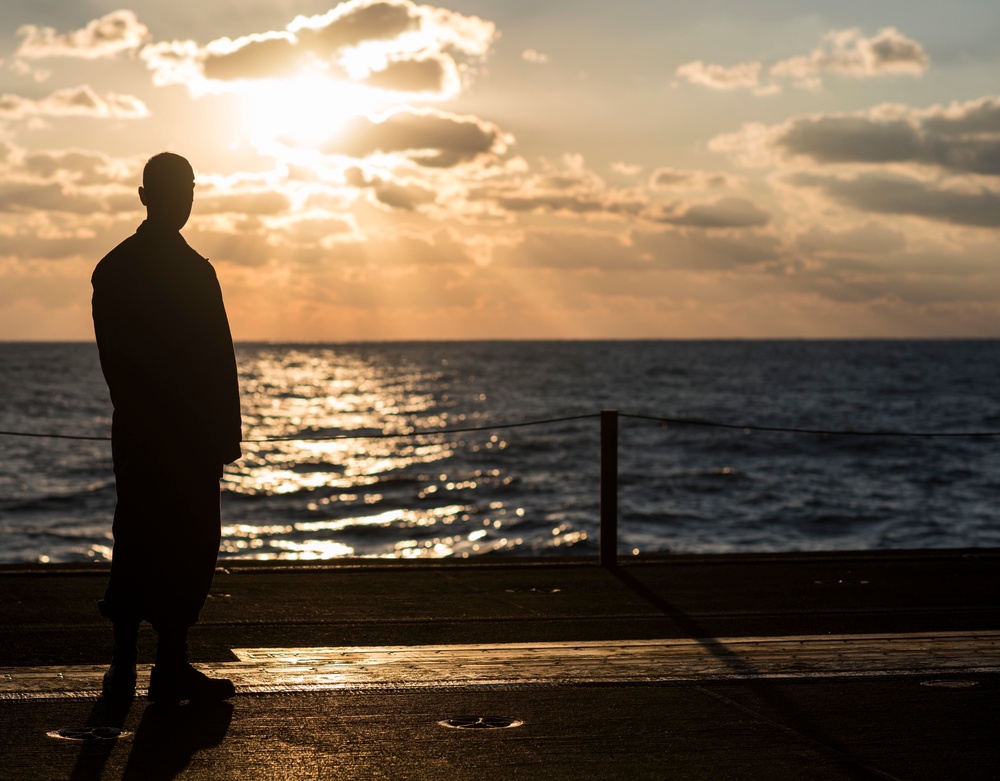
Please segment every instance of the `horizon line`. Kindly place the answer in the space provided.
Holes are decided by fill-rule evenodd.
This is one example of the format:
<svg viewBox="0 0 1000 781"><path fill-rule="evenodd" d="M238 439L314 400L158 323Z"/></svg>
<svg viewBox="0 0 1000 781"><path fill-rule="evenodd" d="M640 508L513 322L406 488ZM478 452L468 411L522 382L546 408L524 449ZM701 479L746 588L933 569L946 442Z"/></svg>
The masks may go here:
<svg viewBox="0 0 1000 781"><path fill-rule="evenodd" d="M890 342L1000 341L1000 336L761 336L757 337L735 336L711 336L707 337L523 337L443 338L395 338L340 340L306 339L234 339L234 345L308 345L312 346L386 344L460 344L483 343L602 343L643 342L873 342L877 341ZM89 344L96 345L96 339L12 339L0 338L0 344L48 344L57 345Z"/></svg>

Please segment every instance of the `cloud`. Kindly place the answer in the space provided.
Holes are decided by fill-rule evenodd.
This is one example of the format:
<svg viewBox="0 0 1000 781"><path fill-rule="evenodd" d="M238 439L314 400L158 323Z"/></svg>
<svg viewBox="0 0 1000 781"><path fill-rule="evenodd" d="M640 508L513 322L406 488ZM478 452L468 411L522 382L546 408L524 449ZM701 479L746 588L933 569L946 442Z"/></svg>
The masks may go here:
<svg viewBox="0 0 1000 781"><path fill-rule="evenodd" d="M287 28L295 33L304 48L321 56L333 54L343 49L355 46L367 41L390 40L398 37L407 32L418 30L424 18L422 10L411 2L364 2L360 0L341 4L324 14L311 17L297 17Z"/></svg>
<svg viewBox="0 0 1000 781"><path fill-rule="evenodd" d="M522 52L522 59L527 62L534 64L547 64L551 59L545 54L533 49L527 49Z"/></svg>
<svg viewBox="0 0 1000 781"><path fill-rule="evenodd" d="M350 0L321 15L295 18L284 30L260 32L235 39L220 38L201 46L191 41L162 42L145 47L141 54L159 85L184 84L194 91L239 89L238 82L288 77L310 69L334 78L358 82L385 89L420 92L457 90L459 83L455 55L475 60L485 57L497 34L494 23L428 5L418 5L408 0Z"/></svg>
<svg viewBox="0 0 1000 781"><path fill-rule="evenodd" d="M221 230L211 225L196 221L184 231L186 238L198 251L216 262L220 261L247 266L260 266L282 255L282 249L274 246L269 240L272 236L263 232L253 223L238 225L233 230Z"/></svg>
<svg viewBox="0 0 1000 781"><path fill-rule="evenodd" d="M1000 187L993 183L1000 174L1000 98L988 97L977 100L921 109L885 104L864 112L796 117L773 127L756 124L744 126L738 133L717 137L710 142L708 148L730 154L746 163L788 165L800 171L783 179L794 187L812 189L836 204L862 212L912 216L936 222L980 228L1000 228ZM818 173L815 165L829 166L831 173Z"/></svg>
<svg viewBox="0 0 1000 781"><path fill-rule="evenodd" d="M687 207L679 213L663 215L657 221L674 225L709 229L716 228L747 228L764 226L770 222L771 216L746 199L738 198L724 198L710 203L695 204Z"/></svg>
<svg viewBox="0 0 1000 781"><path fill-rule="evenodd" d="M145 103L136 97L114 93L105 93L102 97L89 86L83 85L77 87L58 90L43 98L36 99L10 94L0 95L0 119L18 120L33 117L87 117L109 119L140 119L150 115Z"/></svg>
<svg viewBox="0 0 1000 781"><path fill-rule="evenodd" d="M835 253L882 256L896 252L904 248L907 243L905 233L878 224L869 222L863 225L839 231L831 230L821 226L814 226L799 236L796 242L799 248L807 252L824 254Z"/></svg>
<svg viewBox="0 0 1000 781"><path fill-rule="evenodd" d="M643 166L638 164L633 164L622 161L611 163L611 170L615 173L625 176L636 176L643 170Z"/></svg>
<svg viewBox="0 0 1000 781"><path fill-rule="evenodd" d="M687 190L704 190L722 187L737 188L743 186L744 182L742 178L723 173L694 170L677 169L669 167L662 167L653 171L649 180L649 186L654 189Z"/></svg>
<svg viewBox="0 0 1000 781"><path fill-rule="evenodd" d="M0 212L4 213L17 212L21 213L38 211L49 212L64 212L80 214L91 214L103 211L107 208L104 200L84 191L69 190L57 182L48 183L4 181L0 183Z"/></svg>
<svg viewBox="0 0 1000 781"><path fill-rule="evenodd" d="M909 118L883 119L866 116L820 116L796 119L773 140L774 147L788 154L808 157L817 162L832 163L883 163L912 161L921 156L922 141L919 130Z"/></svg>
<svg viewBox="0 0 1000 781"><path fill-rule="evenodd" d="M495 199L499 206L508 211L515 212L534 212L539 211L568 212L578 214L602 214L632 216L639 216L647 207L647 201L643 199L618 198L612 194L556 193L540 193L538 194L516 194L506 195L498 194Z"/></svg>
<svg viewBox="0 0 1000 781"><path fill-rule="evenodd" d="M288 196L280 192L269 190L259 190L227 193L215 193L211 192L207 195L197 193L194 210L198 215L219 214L232 214L262 216L282 214L289 210L290 202Z"/></svg>
<svg viewBox="0 0 1000 781"><path fill-rule="evenodd" d="M553 269L565 271L592 269L611 271L646 270L653 266L650 262L641 260L635 250L619 237L613 235L572 230L529 230L524 233L520 241L514 244L498 246L494 251L494 265L504 268L518 268Z"/></svg>
<svg viewBox="0 0 1000 781"><path fill-rule="evenodd" d="M313 212L303 216L297 215L291 219L283 222L276 228L289 243L305 249L315 249L319 251L324 251L331 240L356 232L356 225L350 220L342 216L319 212Z"/></svg>
<svg viewBox="0 0 1000 781"><path fill-rule="evenodd" d="M416 182L396 180L390 177L366 174L361 168L353 167L344 172L349 185L357 188L370 190L377 204L404 211L413 211L420 207L434 202L438 196L435 191Z"/></svg>
<svg viewBox="0 0 1000 781"><path fill-rule="evenodd" d="M244 37L236 40L220 39L209 44L200 56L200 62L205 78L215 81L230 81L242 79L261 79L287 77L295 74L302 64L302 56L296 45L296 38L289 33L269 32Z"/></svg>
<svg viewBox="0 0 1000 781"><path fill-rule="evenodd" d="M749 89L758 95L771 95L781 91L786 83L798 89L818 90L822 87L824 75L833 74L862 79L893 75L922 76L930 66L930 57L919 43L905 36L894 27L885 27L868 39L859 28L831 30L824 36L823 43L809 54L791 57L774 63L767 68L769 83L763 84L761 78L764 67L763 62L753 61L730 65L707 64L699 60L680 65L674 75L688 83L722 91Z"/></svg>
<svg viewBox="0 0 1000 781"><path fill-rule="evenodd" d="M765 234L729 235L674 230L654 231L636 230L631 233L631 242L638 252L647 254L659 269L728 270L759 265L777 260L781 254L781 243L773 236Z"/></svg>
<svg viewBox="0 0 1000 781"><path fill-rule="evenodd" d="M422 276L426 270L431 267L474 268L473 262L465 246L455 241L452 232L447 230L440 230L430 233L406 230L401 230L388 233L382 236L373 237L366 244L366 248L374 259L383 259L381 264L383 268L390 259L406 258L405 271L416 270L418 276ZM459 280L445 280L444 284L449 287ZM431 288L428 297L438 297Z"/></svg>
<svg viewBox="0 0 1000 781"><path fill-rule="evenodd" d="M390 154L403 154L422 166L437 168L448 168L474 161L486 155L504 153L512 139L493 124L474 117L456 115L431 109L418 110L401 110L376 120L365 117L354 118L345 128L340 137L325 149L326 153L349 155L360 159L377 153Z"/></svg>
<svg viewBox="0 0 1000 781"><path fill-rule="evenodd" d="M907 215L958 225L991 228L1000 228L1000 191L984 187L960 187L943 185L900 175L877 172L857 175L831 176L803 173L793 175L790 180L795 186L818 189L830 199L844 206L862 211L886 214Z"/></svg>
<svg viewBox="0 0 1000 781"><path fill-rule="evenodd" d="M901 163L936 167L950 172L1000 176L1000 98L987 97L978 100L921 110L897 105L882 105L865 112L849 114L824 114L796 117L776 126L746 125L737 133L717 137L709 142L710 149L731 154L748 163L765 163L776 156L788 159L804 158L814 163L884 165Z"/></svg>
<svg viewBox="0 0 1000 781"><path fill-rule="evenodd" d="M597 216L640 217L650 209L650 200L646 194L634 188L609 188L602 178L586 167L581 154L565 154L559 162L543 160L541 170L537 172L515 169L509 171L497 181L471 189L468 194L469 201L493 204L503 213L557 213L563 216Z"/></svg>
<svg viewBox="0 0 1000 781"><path fill-rule="evenodd" d="M100 186L114 184L126 184L130 185L138 179L138 168L128 161L113 159L98 152L86 150L42 150L30 152L19 149L17 162L11 169L11 173L19 177L27 177L33 180L53 181L80 186Z"/></svg>
<svg viewBox="0 0 1000 781"><path fill-rule="evenodd" d="M120 9L88 23L84 28L63 34L57 33L53 28L24 25L17 32L24 39L16 53L17 57L32 59L67 57L90 59L111 58L124 52L135 51L145 43L149 36L148 28L139 22L134 12Z"/></svg>
<svg viewBox="0 0 1000 781"><path fill-rule="evenodd" d="M743 198L723 198L712 202L663 205L644 187L612 187L585 165L582 155L567 154L559 161L543 160L540 171L517 170L468 191L467 198L470 202L494 204L495 208L490 214L505 213L509 216L526 213L552 213L562 217L605 218L626 218L655 224L704 229L760 227L769 223L771 215ZM743 180L739 177L700 171L661 168L651 176L650 189L704 190L722 186L742 186Z"/></svg>
<svg viewBox="0 0 1000 781"><path fill-rule="evenodd" d="M313 61L329 61L342 51L370 41L389 41L419 27L421 17L418 8L407 2L375 2L371 3L349 2L340 5L325 14L311 17L297 17L285 31L272 31L247 36L234 40L224 38L208 43L202 54L204 76L211 80L228 81L242 79L274 78L289 75Z"/></svg>
<svg viewBox="0 0 1000 781"><path fill-rule="evenodd" d="M721 91L757 87L762 66L761 62L749 62L728 66L708 64L699 60L680 65L675 72L676 76L691 84L698 85Z"/></svg>
<svg viewBox="0 0 1000 781"><path fill-rule="evenodd" d="M821 85L821 74L831 73L858 78L870 78L879 76L900 74L920 76L930 67L930 57L919 43L906 37L895 28L887 26L870 38L865 37L859 28L829 31L824 37L824 43L809 55L790 58L774 64L769 70L771 78L791 80L793 86L806 89L818 89Z"/></svg>
<svg viewBox="0 0 1000 781"><path fill-rule="evenodd" d="M362 82L368 86L389 90L418 93L422 92L452 94L457 93L460 83L460 79L455 63L449 56L433 56L416 59L406 59L390 61L384 69L372 71Z"/></svg>

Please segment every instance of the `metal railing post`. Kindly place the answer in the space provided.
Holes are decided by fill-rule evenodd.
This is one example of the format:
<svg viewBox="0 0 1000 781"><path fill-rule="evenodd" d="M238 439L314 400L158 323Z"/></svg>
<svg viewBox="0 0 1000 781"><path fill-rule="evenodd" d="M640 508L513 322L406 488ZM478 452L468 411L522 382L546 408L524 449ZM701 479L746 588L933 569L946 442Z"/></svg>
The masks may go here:
<svg viewBox="0 0 1000 781"><path fill-rule="evenodd" d="M599 560L601 566L612 567L617 564L618 471L618 411L613 409L601 410L601 455L600 478L600 527Z"/></svg>

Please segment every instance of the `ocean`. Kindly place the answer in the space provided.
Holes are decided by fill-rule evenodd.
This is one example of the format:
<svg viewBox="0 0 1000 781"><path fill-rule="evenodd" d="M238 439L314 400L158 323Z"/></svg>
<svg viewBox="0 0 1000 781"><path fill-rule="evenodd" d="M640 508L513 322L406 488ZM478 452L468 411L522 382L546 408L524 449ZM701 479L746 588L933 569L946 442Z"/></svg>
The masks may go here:
<svg viewBox="0 0 1000 781"><path fill-rule="evenodd" d="M928 438L759 431L757 426L839 431L1000 432L1000 341L541 341L336 344L239 344L237 350L243 396L245 457L223 476L223 558L321 560L341 557L404 558L595 555L599 538L600 409L618 409L624 416L619 421L619 552L626 555L1000 546L1000 437ZM109 442L0 436L0 563L108 561L115 495ZM102 436L110 434L111 409L94 344L0 344L0 430ZM661 422L663 418L708 421L736 426L724 428ZM500 426L577 416L585 418L509 428ZM433 433L458 427L484 430Z"/></svg>

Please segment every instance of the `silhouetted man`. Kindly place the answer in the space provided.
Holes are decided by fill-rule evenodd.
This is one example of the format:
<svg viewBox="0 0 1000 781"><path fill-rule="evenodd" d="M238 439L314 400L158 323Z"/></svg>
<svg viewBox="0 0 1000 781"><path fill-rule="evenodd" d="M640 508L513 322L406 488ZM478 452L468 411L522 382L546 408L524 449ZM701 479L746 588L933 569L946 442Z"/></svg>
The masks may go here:
<svg viewBox="0 0 1000 781"><path fill-rule="evenodd" d="M221 538L219 481L224 465L240 458L241 424L237 372L230 330L217 277L209 262L191 249L179 233L191 214L195 184L192 166L181 156L164 152L147 161L138 193L148 215L135 233L106 255L93 273L93 316L101 363L114 407L112 441L117 500L113 526L114 546L110 578L100 610L114 625L112 664L103 681L106 695L133 696L135 691L138 625L147 619L158 633L158 647L147 696L155 702L174 703L184 699L226 699L235 692L229 680L208 678L188 664L187 633L198 617L212 583Z"/></svg>

